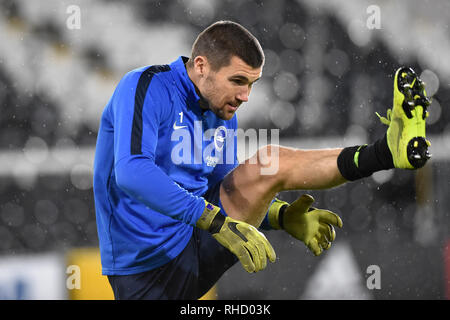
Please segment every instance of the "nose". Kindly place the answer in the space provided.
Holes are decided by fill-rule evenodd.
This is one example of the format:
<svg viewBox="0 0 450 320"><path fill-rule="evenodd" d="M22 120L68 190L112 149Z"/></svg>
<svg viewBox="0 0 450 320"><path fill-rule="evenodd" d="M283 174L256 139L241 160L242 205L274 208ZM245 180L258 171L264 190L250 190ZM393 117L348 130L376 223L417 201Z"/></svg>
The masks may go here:
<svg viewBox="0 0 450 320"><path fill-rule="evenodd" d="M237 94L236 99L242 102L247 102L249 98L250 90L249 88L244 88Z"/></svg>

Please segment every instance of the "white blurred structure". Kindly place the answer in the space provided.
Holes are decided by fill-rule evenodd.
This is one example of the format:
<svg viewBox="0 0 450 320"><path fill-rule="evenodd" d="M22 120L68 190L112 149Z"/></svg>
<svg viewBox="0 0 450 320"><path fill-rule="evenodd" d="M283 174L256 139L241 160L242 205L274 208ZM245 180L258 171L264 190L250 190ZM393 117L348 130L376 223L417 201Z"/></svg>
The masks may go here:
<svg viewBox="0 0 450 320"><path fill-rule="evenodd" d="M395 56L405 63L417 58L423 69L431 69L444 79L446 84L450 86L450 61L448 57L450 50L450 29L449 25L450 9L450 2L446 0L423 1L419 0L398 0L394 1L384 0L365 0L357 1L335 0L297 0L306 5L312 10L317 10L332 13L347 27L348 34L355 44L363 47L369 46L373 38L378 38L386 44ZM379 7L381 29L369 29L366 22L375 11L370 10L371 6Z"/></svg>
<svg viewBox="0 0 450 320"><path fill-rule="evenodd" d="M352 252L351 246L344 242L332 246L334 249L327 253L307 282L305 290L300 298L308 300L366 300L373 299L371 292L367 287L365 279L361 275L360 269Z"/></svg>

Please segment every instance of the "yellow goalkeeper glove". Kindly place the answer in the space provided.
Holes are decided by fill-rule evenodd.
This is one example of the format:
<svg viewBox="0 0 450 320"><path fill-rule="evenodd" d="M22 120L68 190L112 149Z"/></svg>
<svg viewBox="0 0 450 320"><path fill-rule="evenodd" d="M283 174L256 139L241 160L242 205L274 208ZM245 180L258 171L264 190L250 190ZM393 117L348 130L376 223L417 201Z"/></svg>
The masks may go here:
<svg viewBox="0 0 450 320"><path fill-rule="evenodd" d="M336 234L333 225L342 228L342 220L338 215L328 210L317 209L310 207L315 200L311 195L304 194L291 204L277 199L273 203L269 209L269 222L274 229L283 229L297 239L303 241L308 248L317 256L321 254L323 250L327 250L331 247L331 243L335 240Z"/></svg>
<svg viewBox="0 0 450 320"><path fill-rule="evenodd" d="M267 264L267 257L273 263L276 258L275 251L265 236L253 226L244 222L233 219L220 213L220 208L205 201L205 209L202 215L197 222L196 226L201 229L209 231L218 242L237 256L245 270L250 273L259 271L265 268Z"/></svg>

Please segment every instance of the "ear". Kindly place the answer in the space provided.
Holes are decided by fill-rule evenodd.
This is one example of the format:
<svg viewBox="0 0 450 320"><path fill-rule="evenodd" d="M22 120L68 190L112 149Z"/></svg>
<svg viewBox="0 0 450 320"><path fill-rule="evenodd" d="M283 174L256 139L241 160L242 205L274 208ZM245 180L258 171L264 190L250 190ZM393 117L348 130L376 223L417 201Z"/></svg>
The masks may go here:
<svg viewBox="0 0 450 320"><path fill-rule="evenodd" d="M204 56L198 56L194 58L194 69L197 74L201 77L202 77L208 74L210 67L207 58Z"/></svg>

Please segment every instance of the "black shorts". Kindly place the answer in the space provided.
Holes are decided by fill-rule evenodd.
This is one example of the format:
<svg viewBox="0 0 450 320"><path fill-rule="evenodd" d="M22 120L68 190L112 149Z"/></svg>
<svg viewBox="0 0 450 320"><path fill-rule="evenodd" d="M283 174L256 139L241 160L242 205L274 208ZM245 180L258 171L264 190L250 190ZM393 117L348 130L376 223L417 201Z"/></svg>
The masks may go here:
<svg viewBox="0 0 450 320"><path fill-rule="evenodd" d="M160 299L179 300L184 299L198 299L211 289L223 274L227 270L238 261L237 257L215 240L209 232L194 227L192 236L189 242L183 251L175 258L165 265L149 271L141 273L129 275L120 275L108 276L116 300L132 299L136 300L141 299L151 300ZM214 187L211 188L202 196L208 201L216 205L220 204L219 196L220 182Z"/></svg>

